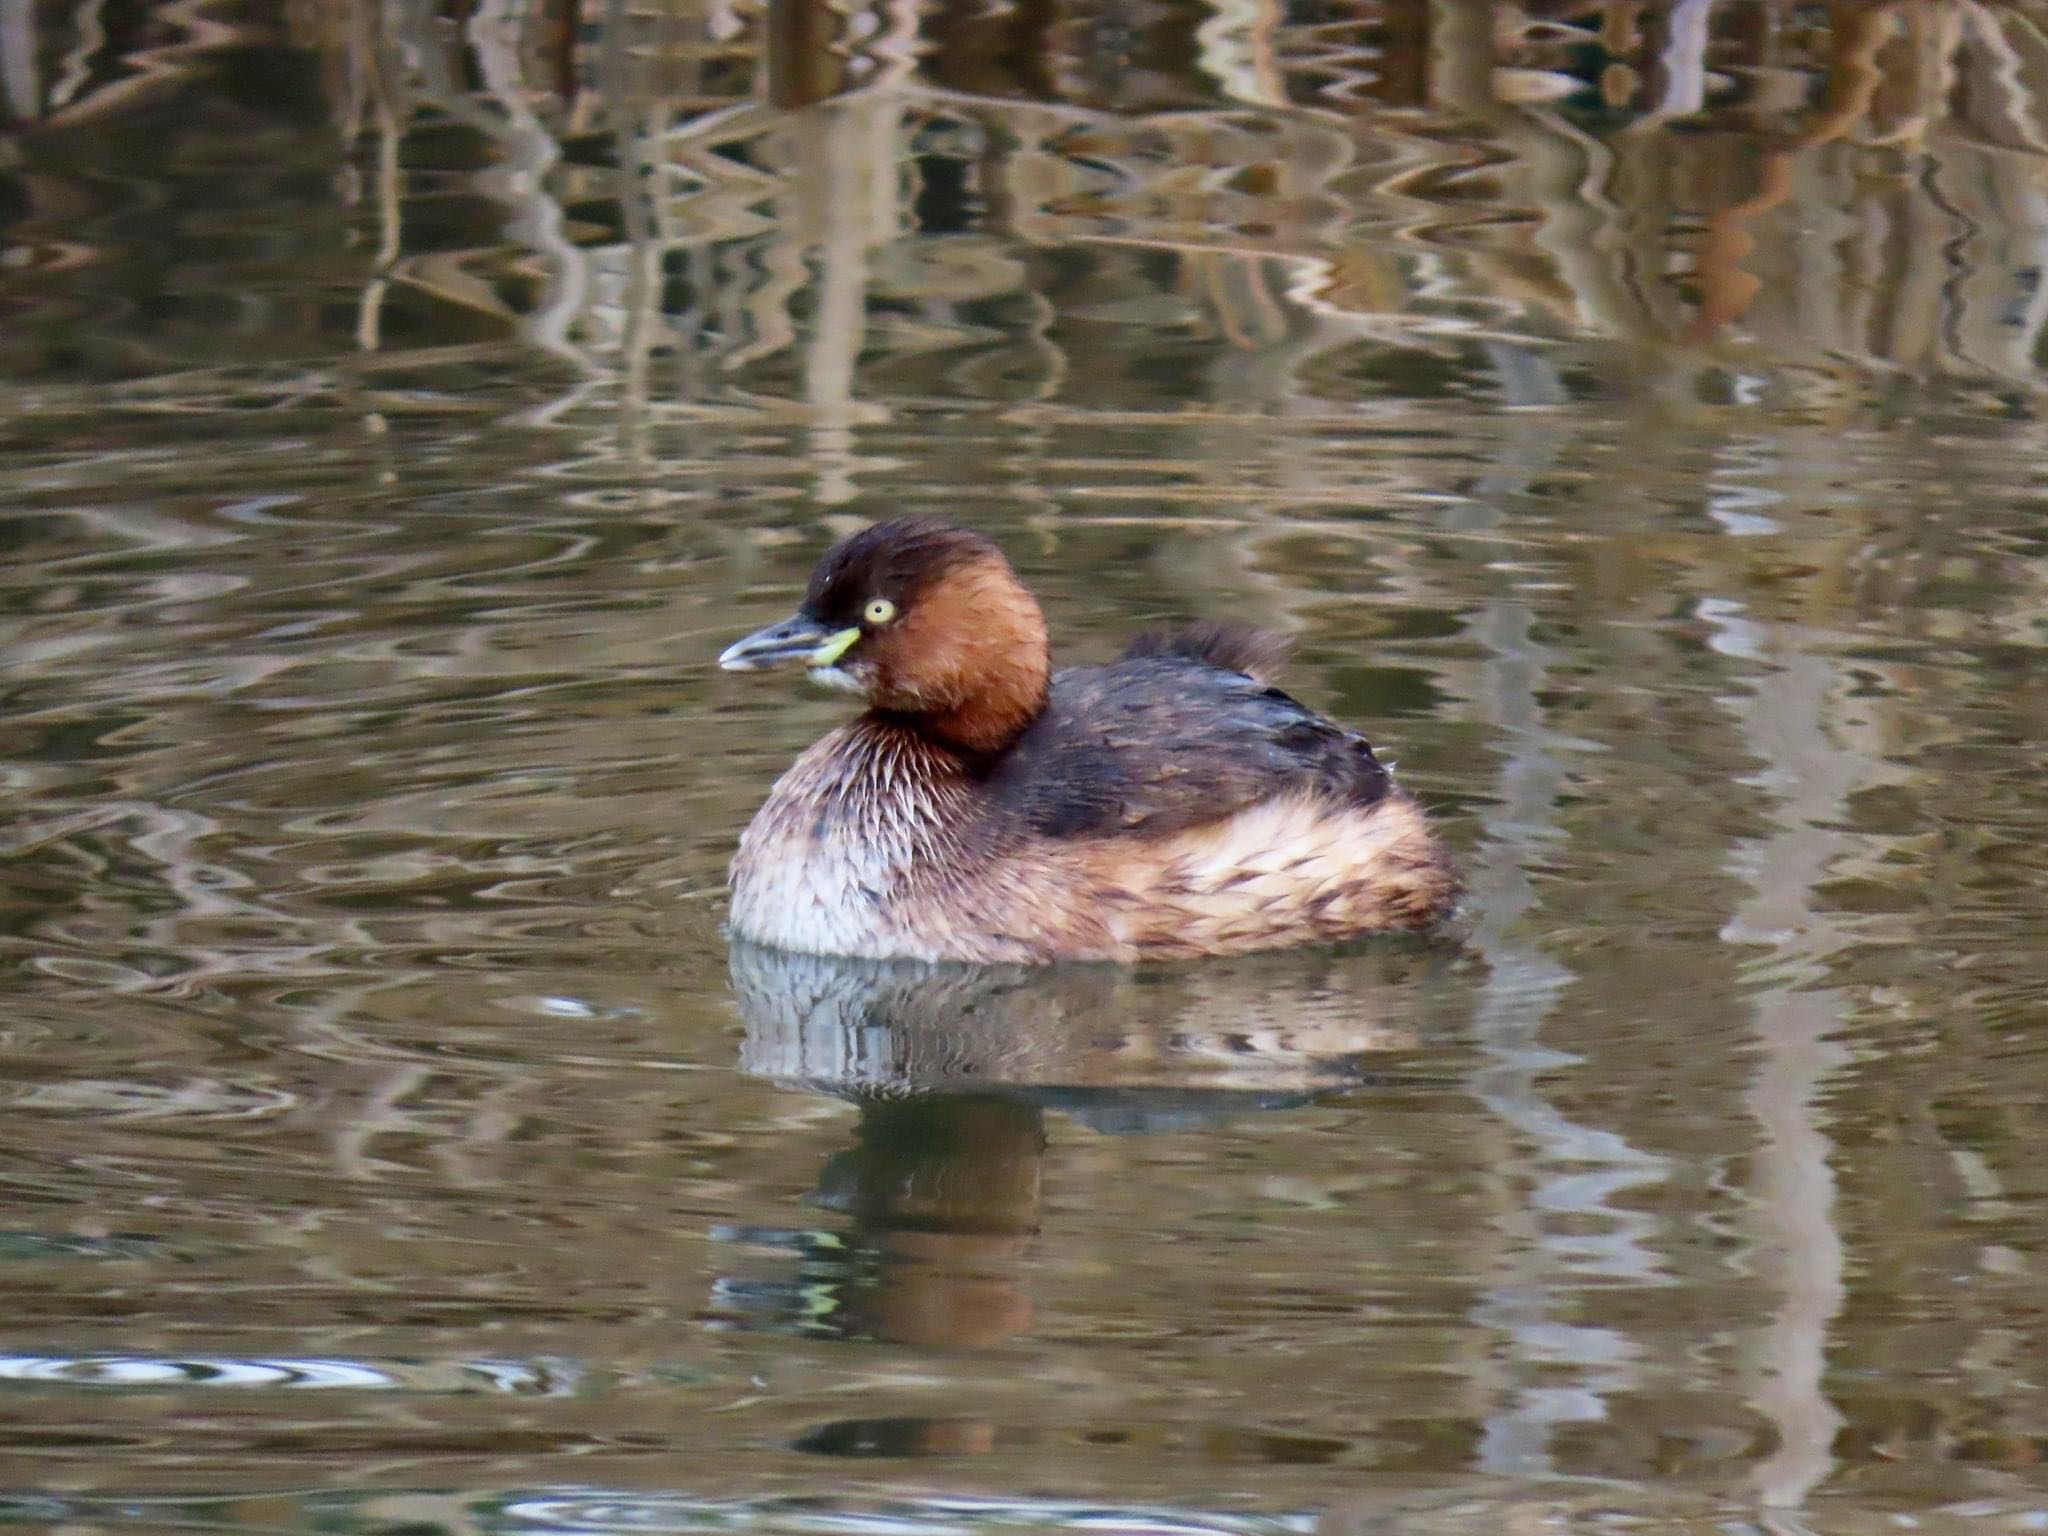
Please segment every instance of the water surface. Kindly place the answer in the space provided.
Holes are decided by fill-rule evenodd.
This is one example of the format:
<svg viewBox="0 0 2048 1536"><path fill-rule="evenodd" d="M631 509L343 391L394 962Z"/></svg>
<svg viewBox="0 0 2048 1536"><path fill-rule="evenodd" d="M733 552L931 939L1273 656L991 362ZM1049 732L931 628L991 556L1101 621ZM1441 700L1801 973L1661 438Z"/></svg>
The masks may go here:
<svg viewBox="0 0 2048 1536"><path fill-rule="evenodd" d="M2034 1531L2048 1521L2043 1179L2048 811L2041 280L2044 17L2032 6L1467 6L1046 8L360 4L17 7L0 19L6 102L0 748L6 993L0 1158L0 1519L53 1529L619 1532L1084 1526L1211 1531ZM782 613L832 536L906 508L969 520L999 538L1044 599L1065 658L1106 658L1141 623L1201 614L1287 631L1299 696L1367 729L1455 841L1472 897L1453 935L1183 968L944 972L727 950L722 865L774 773L845 705L710 665L722 643Z"/></svg>

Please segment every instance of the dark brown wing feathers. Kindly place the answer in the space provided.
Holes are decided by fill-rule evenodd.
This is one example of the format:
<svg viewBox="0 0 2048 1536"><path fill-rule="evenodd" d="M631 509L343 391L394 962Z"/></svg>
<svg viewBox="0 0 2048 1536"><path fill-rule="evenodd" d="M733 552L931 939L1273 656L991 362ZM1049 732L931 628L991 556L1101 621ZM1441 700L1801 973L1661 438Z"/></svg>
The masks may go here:
<svg viewBox="0 0 2048 1536"><path fill-rule="evenodd" d="M1111 834L1163 835L1211 822L1280 795L1314 793L1340 803L1370 805L1386 794L1389 780L1365 739L1323 718L1253 675L1211 661L1224 655L1264 668L1279 659L1272 643L1250 639L1256 633L1203 625L1171 636L1143 638L1126 658L1108 666L1073 668L1054 677L1047 708L990 773L989 787L1030 832L1054 837Z"/></svg>

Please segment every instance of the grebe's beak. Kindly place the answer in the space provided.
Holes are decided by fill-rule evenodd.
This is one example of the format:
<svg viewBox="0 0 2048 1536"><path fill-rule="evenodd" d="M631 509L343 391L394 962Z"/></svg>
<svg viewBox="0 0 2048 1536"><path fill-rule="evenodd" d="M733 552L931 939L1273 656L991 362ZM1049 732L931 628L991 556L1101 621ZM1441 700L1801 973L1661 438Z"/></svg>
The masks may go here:
<svg viewBox="0 0 2048 1536"><path fill-rule="evenodd" d="M754 671L800 661L814 669L832 667L862 634L858 626L834 631L815 620L798 615L750 634L723 650L718 660L721 668L730 671Z"/></svg>

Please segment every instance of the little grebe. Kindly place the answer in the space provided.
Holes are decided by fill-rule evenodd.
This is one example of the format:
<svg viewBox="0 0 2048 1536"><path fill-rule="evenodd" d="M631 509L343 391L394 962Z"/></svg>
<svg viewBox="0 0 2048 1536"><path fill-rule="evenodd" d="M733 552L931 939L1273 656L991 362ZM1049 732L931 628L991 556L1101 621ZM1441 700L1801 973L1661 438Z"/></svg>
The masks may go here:
<svg viewBox="0 0 2048 1536"><path fill-rule="evenodd" d="M1117 663L1050 672L1044 616L996 546L981 535L931 521L886 521L843 540L816 565L797 615L729 646L719 665L738 672L801 660L815 680L862 696L868 711L818 741L782 776L744 834L731 868L731 926L736 937L790 950L884 958L1040 962L1218 955L1430 925L1453 905L1458 883L1419 806L1392 782L1364 738L1320 717L1267 683L1284 649L1271 634L1210 624L1140 637Z"/></svg>

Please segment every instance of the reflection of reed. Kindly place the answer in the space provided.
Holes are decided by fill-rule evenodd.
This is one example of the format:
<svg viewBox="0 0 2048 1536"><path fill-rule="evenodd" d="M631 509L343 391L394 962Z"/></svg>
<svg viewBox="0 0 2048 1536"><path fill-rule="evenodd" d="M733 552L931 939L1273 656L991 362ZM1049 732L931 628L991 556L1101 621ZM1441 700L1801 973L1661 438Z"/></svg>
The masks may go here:
<svg viewBox="0 0 2048 1536"><path fill-rule="evenodd" d="M357 1L372 23L313 29L344 102L412 101L476 126L501 145L495 177L514 217L497 235L531 248L547 277L525 320L536 339L629 371L650 347L706 356L727 379L774 378L783 352L804 348L811 405L834 418L850 399L901 393L907 357L951 369L993 342L973 308L1042 292L1062 322L1170 290L1182 317L1232 347L1277 352L1268 398L1302 388L1302 370L1328 350L1504 329L1534 338L1589 334L1660 350L1676 364L1704 345L1802 365L1830 358L2031 382L2043 315L2030 252L2042 219L2040 85L2048 85L2048 43L2028 10L1967 2L1835 7L1828 28L1761 26L1751 8L1579 4L1520 17L1452 0L1380 0L1354 22L1294 21L1284 7L1167 11L1117 19L1093 9L775 5L762 12L610 5L569 42L556 8L480 8L464 34L477 89L462 89L448 31L427 11ZM1051 277L1032 253L1063 246L1101 263L1121 245L1159 252L1179 273L1149 273L1123 297ZM552 141L602 130L618 146L613 173L570 162ZM573 237L534 198L581 209ZM348 42L363 34L404 40L403 51ZM416 251L406 280L433 282ZM641 272L623 285L578 274Z"/></svg>
<svg viewBox="0 0 2048 1536"><path fill-rule="evenodd" d="M333 891L298 885L297 865L341 855L287 838L286 871L236 854L282 836L206 775L250 752L240 697L306 714L380 677L384 703L420 704L428 677L516 680L537 650L583 678L672 664L675 595L760 593L803 566L700 507L728 485L842 492L935 407L999 406L1005 434L931 433L904 484L977 485L1092 516L985 514L1045 566L1203 605L1227 591L1309 632L1311 688L1325 691L1378 621L1467 617L1454 642L1396 650L1462 703L1422 722L1420 752L1500 743L1502 781L1458 780L1485 798L1489 913L1569 887L1528 919L1580 945L1491 930L1481 1070L1506 1207L1443 1203L1471 1249L1398 1273L1404 1288L1477 1269L1500 1294L1449 1301L1469 1328L1429 1371L1482 1384L1459 1403L1500 1465L1586 1464L1559 1411L1614 1404L1614 1424L1699 1422L1651 1394L1716 1372L1704 1284L1675 1322L1633 1312L1624 1286L1577 1310L1587 1235L1649 1265L1707 1263L1694 1221L1724 1198L1684 1184L1702 1162L1748 1167L1754 1253L1773 1266L1722 1336L1754 1345L1736 1384L1783 1432L1755 1479L1771 1504L1796 1506L1830 1470L2035 1453L2026 1405L2041 1353L2024 1327L2033 1111L1985 1088L2019 1057L1953 990L2003 986L2010 1024L2035 1003L2037 968L1998 952L2024 907L2036 781L1985 782L2005 743L2037 738L2040 593L2022 463L1929 438L1874 452L1784 423L1733 447L1700 506L1686 443L1660 444L1644 491L1585 450L1614 440L1566 414L1578 335L1631 338L1668 383L1711 348L1747 341L1762 360L1842 358L2032 381L2043 299L2030 270L2042 220L2034 82L2048 59L2032 12L1992 6L1839 7L1834 29L1754 34L1761 8L1535 6L1512 28L1478 5L1383 4L1313 27L1239 7L1149 38L1143 79L1061 65L1026 8L928 12L922 65L786 115L765 104L764 7L589 5L566 46L562 4L466 9L500 27L487 91L474 27L424 25L425 7L298 7L356 161L363 305L335 324L366 362L445 339L456 309L507 337L538 313L590 371L560 408L595 458L619 405L677 491L616 564L577 555L592 608L550 620L536 586L479 617L461 583L493 563L428 495L376 547L455 561L366 566L333 555L334 532L246 534L277 571L330 560L321 591L367 672L260 675L329 637L282 638L256 599L165 587L247 623L194 652L192 692L167 700L153 650L189 618L38 608L55 644L13 650L62 713L147 692L182 735L132 788L133 822L108 825L109 791L90 789L37 833L144 849L164 907L124 932L117 911L42 922L52 972L115 944L186 966L134 983L294 1031L310 1160L380 1195L426 1169L449 1186L535 1187L529 1129L568 1103L617 1134L622 1093L644 1135L734 1116L676 1112L642 1065L672 1049L655 1029L594 1087L569 1072L593 1047L571 1027L542 1068L460 1063L472 1019L437 1007L433 972L344 992L445 933L451 952L526 954L518 926L415 913L396 873ZM1668 1081L1652 1028L1616 1027L1601 1059L1579 1043L1631 980L1614 948L1654 949L1672 910L1714 932L1668 875L1713 867L1740 836L1757 927L1825 919L1835 935L1775 937L1764 957L1827 972L1827 989L1757 1004L1753 1092L1693 1062L1699 1117L1746 1104L1753 1134L1690 1141L1648 1085ZM1295 1092L1343 1079L1346 1034L1236 1042L1242 1018L1216 1006L1188 1042L1156 1028L1104 1042L792 1028L749 1062L808 1081L901 1075L950 1039L974 1067L1061 1084L1219 1074ZM414 849L470 827L506 837L448 852L505 880L547 876L512 834L598 816L586 781L500 816L395 760L386 801L319 784L334 813ZM7 89L42 96L24 157L118 115L109 57L142 48L123 8L82 6L58 20ZM579 734L495 739L493 768L646 763L641 800L607 825L670 826L676 729L617 693ZM32 498L173 507L166 484L214 485L210 441L191 455L122 465L82 453ZM81 538L106 564L23 574L45 598L168 563L196 584L234 558L176 560L105 510ZM1859 873L1917 926L1874 935L1814 858L1867 849L1887 816L1941 848L1916 855L1903 834ZM297 1004L283 1026L255 994L336 965L334 1011L384 1017L363 1044ZM1880 1037L1895 1006L1928 1041L1909 1067L1847 1070L1832 1023ZM634 1144L634 1211L693 1177L705 1209L744 1209L680 1156ZM705 887L761 760L691 802ZM1844 746L1778 728L1841 714L1848 690L1876 690L1895 736ZM1642 1181L1602 1211L1547 1208L1577 1130L1614 1132L1571 1195ZM1682 792L1640 760L1644 691L1672 712ZM1462 421L1455 456L1429 389L1448 379L1521 409ZM1743 773L1847 752L1853 774L1758 796ZM1686 593L1715 641L1754 619L1766 659L1700 656ZM511 97L541 134L539 190L514 184ZM731 455L689 434L719 413L773 424ZM121 1065L79 1073L72 1110L123 1103ZM417 656L416 587L466 614ZM1420 507L1496 445L1504 450L1439 523ZM1544 482L1494 531L1473 510L1530 475ZM1075 1017L1112 1016L1129 998L1076 988ZM594 496L565 527L625 538ZM1415 1219L1422 1199L1366 1207L1386 1229ZM750 1165L716 1170L728 1191L772 1182ZM559 1145L551 1178L582 1179L579 1145ZM1595 20L1612 54L1597 73L1581 61ZM574 926L584 897L522 916ZM1917 755L1903 790L1872 764ZM403 927L361 915L397 891ZM345 1242L308 1250L348 1273ZM1586 1058L1553 1073L1543 1045ZM1894 1389L1901 1350L1921 1384Z"/></svg>
<svg viewBox="0 0 2048 1536"><path fill-rule="evenodd" d="M1542 1031L1575 979L1571 967L1518 935L1519 925L1539 903L1531 868L1564 836L1556 821L1569 739L1546 727L1543 702L1546 670L1561 658L1537 639L1528 604L1511 597L1488 602L1475 626L1488 657L1474 703L1500 731L1504 752L1498 799L1473 868L1474 946L1487 958L1488 979L1473 1027L1487 1059L1467 1080L1472 1095L1511 1130L1529 1153L1517 1176L1530 1186L1522 1201L1496 1218L1505 1234L1492 1279L1474 1312L1474 1321L1503 1334L1504 1379L1475 1458L1481 1470L1513 1478L1555 1475L1555 1440L1570 1426L1607 1420L1614 1400L1641 1386L1644 1346L1621 1327L1572 1315L1571 1291L1601 1281L1648 1285L1666 1282L1656 1218L1618 1203L1664 1181L1666 1160L1640 1149L1621 1131L1569 1115L1544 1081L1577 1060L1544 1044ZM1495 526L1506 502L1523 492L1555 455L1555 436L1511 446L1459 516L1465 526ZM1498 360L1510 399L1538 404L1555 393L1555 381L1506 355Z"/></svg>
<svg viewBox="0 0 2048 1536"><path fill-rule="evenodd" d="M1619 343L1676 378L1745 359L1824 373L1838 361L2033 384L2048 306L2033 253L2047 220L2048 36L2034 7L1955 0L1832 6L1825 25L1774 19L1766 6L1576 4L1509 12L1460 0L1373 0L1338 18L1281 6L1123 7L894 3L424 4L355 0L289 8L292 38L319 61L367 239L356 346L389 346L382 312L396 287L455 332L491 321L595 375L580 402L798 408L833 426L896 399L1135 396L1089 339L1118 324L1261 365L1210 369L1214 398L1272 405L1327 395L1332 377L1385 350L1440 356L1478 336ZM248 41L237 25L166 7L9 10L0 90L17 124L86 135L147 94L192 89L193 59Z"/></svg>
<svg viewBox="0 0 2048 1536"><path fill-rule="evenodd" d="M1752 1196L1760 1265L1782 1292L1775 1316L1748 1348L1752 1400L1778 1431L1778 1448L1753 1474L1760 1502L1766 1509L1797 1511L1834 1472L1833 1443L1845 1420L1826 1392L1828 1335L1846 1297L1844 1244L1834 1218L1835 1186L1822 1095L1830 1077L1848 1066L1851 1052L1839 1038L1843 997L1832 990L1778 987L1756 1002L1757 1074L1747 1099L1761 1131ZM1830 830L1852 793L1886 777L1886 770L1826 730L1836 671L1794 627L1778 635L1746 618L1737 602L1713 608L1717 645L1727 653L1772 669L1746 694L1727 701L1785 803L1779 830L1739 851L1738 864L1755 889L1726 931L1730 940L1769 945L1779 966L1819 971L1831 951L1850 941L1815 910L1814 893L1837 859L1855 853L1861 840Z"/></svg>

